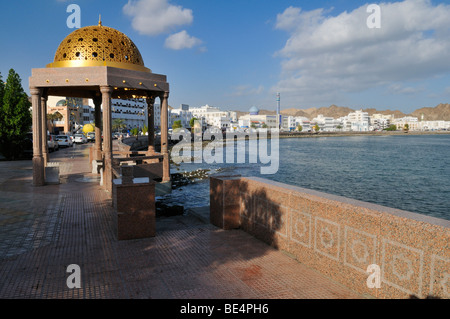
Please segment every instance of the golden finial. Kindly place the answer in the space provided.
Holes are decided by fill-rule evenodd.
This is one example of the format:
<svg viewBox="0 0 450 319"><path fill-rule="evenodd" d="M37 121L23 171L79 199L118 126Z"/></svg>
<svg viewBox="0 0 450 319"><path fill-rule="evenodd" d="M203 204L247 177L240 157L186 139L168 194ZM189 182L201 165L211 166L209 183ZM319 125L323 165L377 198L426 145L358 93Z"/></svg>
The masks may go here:
<svg viewBox="0 0 450 319"><path fill-rule="evenodd" d="M100 13L99 18L98 26L102 26L101 18L101 14Z"/></svg>

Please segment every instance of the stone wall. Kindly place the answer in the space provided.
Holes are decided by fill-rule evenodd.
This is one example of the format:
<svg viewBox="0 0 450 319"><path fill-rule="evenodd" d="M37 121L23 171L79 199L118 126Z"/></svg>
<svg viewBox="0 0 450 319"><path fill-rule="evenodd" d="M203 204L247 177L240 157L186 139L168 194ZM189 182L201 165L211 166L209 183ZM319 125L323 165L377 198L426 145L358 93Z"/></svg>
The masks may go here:
<svg viewBox="0 0 450 319"><path fill-rule="evenodd" d="M211 203L211 223L224 229L239 228L274 247L290 254L300 262L313 268L334 280L362 294L366 294L379 298L450 298L450 221L426 216L283 184L259 178L219 177L211 177L210 189ZM373 278L367 271L369 265L379 265L381 283L380 288L369 288L366 281Z"/></svg>

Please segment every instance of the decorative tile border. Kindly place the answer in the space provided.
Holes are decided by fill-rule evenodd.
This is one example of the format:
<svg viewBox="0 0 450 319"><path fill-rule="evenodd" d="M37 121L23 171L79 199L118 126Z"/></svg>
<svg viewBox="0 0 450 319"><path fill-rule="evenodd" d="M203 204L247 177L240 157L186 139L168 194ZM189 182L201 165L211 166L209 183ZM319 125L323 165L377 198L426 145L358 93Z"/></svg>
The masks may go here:
<svg viewBox="0 0 450 319"><path fill-rule="evenodd" d="M381 264L382 282L383 282L408 294L422 297L423 273L423 263L424 253L423 251L394 241L384 238L382 240L382 266Z"/></svg>
<svg viewBox="0 0 450 319"><path fill-rule="evenodd" d="M308 248L312 248L312 218L311 214L304 213L290 208L291 223L290 221L291 228L290 226L290 238L291 240Z"/></svg>
<svg viewBox="0 0 450 319"><path fill-rule="evenodd" d="M376 235L370 234L366 232L347 226L345 226L344 230L345 234L344 247L344 264L362 273L366 274L367 267L372 264L376 264L377 240Z"/></svg>
<svg viewBox="0 0 450 319"><path fill-rule="evenodd" d="M432 296L441 295L446 298L450 298L450 259L433 254L431 258L431 265L430 288L429 295Z"/></svg>
<svg viewBox="0 0 450 319"><path fill-rule="evenodd" d="M334 260L339 261L340 232L340 226L338 223L325 219L319 217L315 217L314 247L315 251Z"/></svg>

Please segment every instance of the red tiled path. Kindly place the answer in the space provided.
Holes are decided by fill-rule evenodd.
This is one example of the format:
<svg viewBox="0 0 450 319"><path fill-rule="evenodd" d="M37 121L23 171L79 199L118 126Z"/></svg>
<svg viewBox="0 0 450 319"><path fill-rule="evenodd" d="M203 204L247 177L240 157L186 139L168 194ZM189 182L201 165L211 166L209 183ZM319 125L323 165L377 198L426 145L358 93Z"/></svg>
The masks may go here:
<svg viewBox="0 0 450 319"><path fill-rule="evenodd" d="M12 173L16 168L7 167L7 163L0 163L0 172L9 169L10 177L0 181L0 197L9 198L22 197L22 201L14 200L10 210L6 204L0 204L0 228L3 244L0 256L0 298L172 298L195 299L199 298L226 299L258 299L357 298L361 296L311 270L283 253L274 249L239 230L223 231L190 215L157 219L157 237L148 239L117 242L113 229L113 210L105 192L96 184L88 181L94 177L88 171L86 145L74 150L66 150L54 155L55 160L71 164L63 169L68 176L61 185L36 189L31 187L30 162L22 162L29 172L18 178ZM81 269L81 289L69 289L65 283L69 275L66 271L69 264L78 264Z"/></svg>

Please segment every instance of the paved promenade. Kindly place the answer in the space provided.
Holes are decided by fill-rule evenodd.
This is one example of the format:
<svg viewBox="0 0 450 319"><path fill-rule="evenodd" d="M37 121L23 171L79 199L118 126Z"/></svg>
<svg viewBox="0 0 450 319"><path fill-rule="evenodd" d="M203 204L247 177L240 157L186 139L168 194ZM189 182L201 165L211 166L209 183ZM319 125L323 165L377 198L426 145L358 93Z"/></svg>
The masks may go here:
<svg viewBox="0 0 450 319"><path fill-rule="evenodd" d="M363 298L358 295L302 265L283 253L274 249L239 230L223 231L205 222L205 209L189 212L182 216L157 219L157 236L149 239L117 242L113 229L113 209L106 193L98 185L98 177L89 173L88 158L88 144L58 151L50 154L51 160L61 163L62 184L36 188L32 186L32 161L0 162L0 298L35 298L39 299L56 298L71 298L94 299L100 298L213 299L279 299L320 299L324 298L337 299ZM81 270L81 289L69 289L65 283L69 275L66 271L69 264L78 264Z"/></svg>

